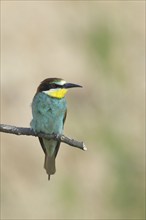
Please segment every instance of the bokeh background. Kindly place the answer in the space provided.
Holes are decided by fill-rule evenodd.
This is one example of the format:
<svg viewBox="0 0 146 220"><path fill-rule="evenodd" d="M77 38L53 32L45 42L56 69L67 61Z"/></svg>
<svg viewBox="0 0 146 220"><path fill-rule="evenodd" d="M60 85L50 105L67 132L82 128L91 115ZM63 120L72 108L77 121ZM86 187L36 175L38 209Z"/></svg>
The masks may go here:
<svg viewBox="0 0 146 220"><path fill-rule="evenodd" d="M28 127L31 120L31 101L38 85L43 79L51 77L61 77L67 81L83 85L83 89L70 90L66 96L68 104L68 115L65 126L65 134L78 140L83 140L88 148L86 152L62 144L57 159L57 171L49 183L43 166L44 156L37 138L32 137L5 134L1 134L1 219L115 219L134 219L139 220L144 218L144 104L145 44L145 1L1 1L1 123Z"/></svg>

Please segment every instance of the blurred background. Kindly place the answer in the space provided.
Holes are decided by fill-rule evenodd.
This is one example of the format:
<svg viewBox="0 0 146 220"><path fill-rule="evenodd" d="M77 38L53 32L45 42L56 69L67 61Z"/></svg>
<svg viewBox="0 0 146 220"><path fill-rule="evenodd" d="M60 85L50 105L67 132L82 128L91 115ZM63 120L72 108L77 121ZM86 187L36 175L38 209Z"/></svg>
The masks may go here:
<svg viewBox="0 0 146 220"><path fill-rule="evenodd" d="M83 85L83 89L70 90L66 96L68 104L68 115L65 126L65 135L83 141L89 149L85 152L62 143L57 159L57 171L49 183L43 166L44 156L37 138L24 136L18 136L7 134L1 134L1 219L118 219L144 219L144 96L145 52L145 16L144 7L145 1L1 1L1 123L24 127L28 127L32 117L31 112L31 103L37 87L42 80L51 77L61 77L67 81Z"/></svg>

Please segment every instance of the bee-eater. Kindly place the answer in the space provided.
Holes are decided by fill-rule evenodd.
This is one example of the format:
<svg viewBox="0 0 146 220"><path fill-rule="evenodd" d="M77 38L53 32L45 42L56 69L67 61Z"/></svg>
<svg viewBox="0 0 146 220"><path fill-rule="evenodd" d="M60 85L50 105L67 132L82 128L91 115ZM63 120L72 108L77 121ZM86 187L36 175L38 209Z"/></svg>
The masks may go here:
<svg viewBox="0 0 146 220"><path fill-rule="evenodd" d="M75 84L70 83L66 83L63 79L57 78L48 78L41 82L33 99L32 104L32 112L33 118L30 124L33 130L38 133L41 132L48 134L62 134L67 113L67 105L66 101L65 96L69 88L78 87L82 87L82 86ZM57 155L60 146L60 142L55 140L48 140L44 138L39 138L40 143L43 150L45 154L45 158L44 167L48 175L48 179L50 179L50 175L54 174L56 170L55 165L55 159Z"/></svg>

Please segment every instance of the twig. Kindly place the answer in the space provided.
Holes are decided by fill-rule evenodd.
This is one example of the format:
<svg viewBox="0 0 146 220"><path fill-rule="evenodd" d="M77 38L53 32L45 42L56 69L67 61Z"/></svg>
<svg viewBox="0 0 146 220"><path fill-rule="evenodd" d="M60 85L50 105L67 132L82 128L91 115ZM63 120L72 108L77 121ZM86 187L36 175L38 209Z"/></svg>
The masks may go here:
<svg viewBox="0 0 146 220"><path fill-rule="evenodd" d="M9 125L1 124L0 125L0 132L9 133L9 134L22 135L33 136L45 138L49 140L51 139L66 143L67 144L73 147L74 147L84 150L84 151L87 150L87 149L84 143L82 142L77 141L73 139L67 137L61 134L48 134L40 133L36 133L30 128L18 127Z"/></svg>

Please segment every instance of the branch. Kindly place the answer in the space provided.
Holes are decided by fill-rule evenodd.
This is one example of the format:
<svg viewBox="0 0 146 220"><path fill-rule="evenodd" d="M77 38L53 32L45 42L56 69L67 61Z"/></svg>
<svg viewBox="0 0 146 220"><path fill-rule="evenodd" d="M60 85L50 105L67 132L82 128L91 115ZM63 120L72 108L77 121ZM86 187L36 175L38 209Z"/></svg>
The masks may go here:
<svg viewBox="0 0 146 220"><path fill-rule="evenodd" d="M1 124L0 125L0 132L9 133L9 134L22 135L32 136L45 138L49 140L51 139L59 141L67 144L73 147L75 147L83 150L86 151L87 149L84 143L82 142L77 141L73 139L67 137L61 134L50 134L40 133L36 133L30 128L18 127L9 125Z"/></svg>

